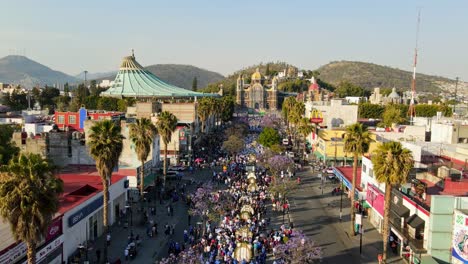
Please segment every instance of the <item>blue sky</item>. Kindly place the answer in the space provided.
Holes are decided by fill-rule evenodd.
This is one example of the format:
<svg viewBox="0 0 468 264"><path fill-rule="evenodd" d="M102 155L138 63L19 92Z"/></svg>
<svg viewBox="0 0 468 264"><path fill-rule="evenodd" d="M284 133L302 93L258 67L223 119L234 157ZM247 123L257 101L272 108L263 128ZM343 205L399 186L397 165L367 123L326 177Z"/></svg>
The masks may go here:
<svg viewBox="0 0 468 264"><path fill-rule="evenodd" d="M331 61L340 60L351 60L371 62L411 71L416 35L416 23L418 8L422 8L419 42L419 59L418 72L468 80L468 1L458 0L398 0L386 1L364 0L330 0L324 1L300 0L278 1L217 0L125 1L116 0L112 1L82 0L78 1L22 0L10 1L2 0L2 13L0 20L0 57L14 53L23 54L52 68L74 75L84 70L95 72L116 70L122 57L130 54L131 48L142 65L165 63L190 64L225 74L229 74L238 69L261 62L284 61L306 69L314 69Z"/></svg>

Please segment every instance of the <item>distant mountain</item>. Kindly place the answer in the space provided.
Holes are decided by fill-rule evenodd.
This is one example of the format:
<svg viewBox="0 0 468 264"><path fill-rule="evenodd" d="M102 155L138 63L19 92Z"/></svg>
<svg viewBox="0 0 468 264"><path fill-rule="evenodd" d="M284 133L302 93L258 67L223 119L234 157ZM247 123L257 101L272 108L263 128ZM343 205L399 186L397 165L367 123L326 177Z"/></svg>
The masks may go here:
<svg viewBox="0 0 468 264"><path fill-rule="evenodd" d="M59 71L56 71L49 68L24 56L10 55L0 59L0 83L18 84L26 88L31 88L37 85L43 86L46 85L63 84L67 82L72 83L77 81L76 78Z"/></svg>
<svg viewBox="0 0 468 264"><path fill-rule="evenodd" d="M348 81L354 84L370 90L376 87L391 88L395 87L399 90L407 90L411 89L412 72L402 70L395 68L370 63L349 61L335 61L320 67L317 71L320 73L319 78L323 81L335 85L344 80ZM455 81L447 78L417 73L416 78L416 90L422 92L437 92L450 90L455 85Z"/></svg>
<svg viewBox="0 0 468 264"><path fill-rule="evenodd" d="M221 80L225 78L224 76L216 72L210 71L193 66L189 65L169 64L157 64L155 65L146 66L145 68L154 74L162 80L170 84L183 88L188 89L192 89L192 83L195 76L197 79L197 87L199 88L204 87L210 83L216 82ZM105 77L95 78L98 82L105 79L114 80L117 73L116 71ZM88 78L88 80L92 80L94 78Z"/></svg>

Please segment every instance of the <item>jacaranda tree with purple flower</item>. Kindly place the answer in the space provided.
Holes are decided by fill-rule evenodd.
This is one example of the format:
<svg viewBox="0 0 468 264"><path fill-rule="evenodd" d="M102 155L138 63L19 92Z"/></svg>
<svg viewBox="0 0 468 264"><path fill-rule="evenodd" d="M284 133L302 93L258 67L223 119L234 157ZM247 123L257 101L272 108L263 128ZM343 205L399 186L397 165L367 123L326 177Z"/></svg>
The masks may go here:
<svg viewBox="0 0 468 264"><path fill-rule="evenodd" d="M200 263L200 253L190 247L190 248L180 252L177 256L173 254L170 254L167 258L163 258L159 263L160 264L196 264Z"/></svg>
<svg viewBox="0 0 468 264"><path fill-rule="evenodd" d="M293 230L291 235L286 243L278 244L275 248L275 257L280 263L291 264L306 264L319 263L322 257L322 252L321 247L315 245L315 242L311 240L301 231L297 230Z"/></svg>

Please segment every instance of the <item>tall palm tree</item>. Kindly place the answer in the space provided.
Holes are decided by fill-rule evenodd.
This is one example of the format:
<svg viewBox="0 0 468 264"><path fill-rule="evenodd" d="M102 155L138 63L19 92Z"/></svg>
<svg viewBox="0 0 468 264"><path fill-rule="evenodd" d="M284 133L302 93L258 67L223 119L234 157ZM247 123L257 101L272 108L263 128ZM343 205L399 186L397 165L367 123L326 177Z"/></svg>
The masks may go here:
<svg viewBox="0 0 468 264"><path fill-rule="evenodd" d="M167 164L167 147L171 140L172 134L176 129L178 120L176 116L175 116L171 113L167 111L164 111L159 115L158 120L156 124L157 129L161 137L164 144L164 154L163 173L164 177L163 178L163 186L165 187L166 182Z"/></svg>
<svg viewBox="0 0 468 264"><path fill-rule="evenodd" d="M305 107L304 103L299 101L295 101L294 105L291 106L293 107L289 110L288 114L288 118L290 125L293 124L290 126L290 130L294 141L294 145L296 145L296 149L298 149L298 143L296 139L297 134L298 130L298 127L305 112Z"/></svg>
<svg viewBox="0 0 468 264"><path fill-rule="evenodd" d="M157 133L157 129L150 119L146 118L140 118L142 119L137 119L135 123L130 124L129 128L130 128L129 132L130 140L135 144L135 148L138 158L141 163L140 175L140 191L141 197L143 197L144 187L144 165L146 161L151 150L153 140Z"/></svg>
<svg viewBox="0 0 468 264"><path fill-rule="evenodd" d="M303 153L307 152L306 151L307 136L311 133L313 132L314 128L311 124L309 119L307 118L302 118L300 121L298 129L298 132L303 136L304 140L304 144Z"/></svg>
<svg viewBox="0 0 468 264"><path fill-rule="evenodd" d="M206 132L205 131L206 122L208 119L213 113L215 111L214 106L214 102L212 98L210 98L204 97L198 101L197 112L197 114L200 119L202 123L201 130L202 133Z"/></svg>
<svg viewBox="0 0 468 264"><path fill-rule="evenodd" d="M108 219L109 185L111 182L112 171L118 166L118 161L123 149L123 140L124 138L121 133L121 127L112 120L104 120L94 124L90 129L89 140L87 141L89 153L96 163L96 167L101 178L103 186L103 228L105 233L108 233ZM107 259L107 242L104 247L104 259Z"/></svg>
<svg viewBox="0 0 468 264"><path fill-rule="evenodd" d="M36 263L36 246L45 236L47 229L52 222L54 216L59 208L59 196L63 191L63 181L54 175L54 166L38 154L22 154L14 158L0 169L0 214L3 219L9 222L11 230L16 241L20 240L25 242L27 246L27 257L28 263L32 264Z"/></svg>
<svg viewBox="0 0 468 264"><path fill-rule="evenodd" d="M358 161L359 157L363 155L369 151L371 140L370 134L367 129L363 125L359 123L355 123L347 127L344 139L344 148L345 152L353 153L354 162L353 160L353 172L351 196L351 205L350 209L351 223L351 233L354 234L355 226L354 222L355 218L354 209L355 191L356 185L356 178L358 165Z"/></svg>
<svg viewBox="0 0 468 264"><path fill-rule="evenodd" d="M374 174L379 183L385 183L384 221L383 226L383 257L384 263L387 258L387 249L389 234L389 216L391 200L391 192L393 186L406 182L410 171L413 167L414 162L411 151L402 147L401 143L397 142L387 142L378 146L377 150L374 152L371 159L373 164Z"/></svg>
<svg viewBox="0 0 468 264"><path fill-rule="evenodd" d="M287 128L289 128L289 113L296 103L297 102L295 97L291 96L285 99L282 105L282 114L284 119L286 123Z"/></svg>

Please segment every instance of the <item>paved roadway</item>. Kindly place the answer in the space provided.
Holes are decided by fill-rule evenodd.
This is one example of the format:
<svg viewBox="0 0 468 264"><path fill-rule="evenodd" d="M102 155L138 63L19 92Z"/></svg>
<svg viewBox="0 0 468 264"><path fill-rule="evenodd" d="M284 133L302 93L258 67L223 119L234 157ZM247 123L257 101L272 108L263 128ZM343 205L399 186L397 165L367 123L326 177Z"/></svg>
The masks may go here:
<svg viewBox="0 0 468 264"><path fill-rule="evenodd" d="M344 194L343 199L343 210L342 222L339 218L340 204L340 196L332 196L331 191L338 184L325 183L322 196L321 182L316 173L313 173L307 166L306 170L297 174L301 179L301 185L291 195L289 199L291 206L289 217L295 228L303 230L305 234L312 238L317 244L323 248L323 259L322 263L378 263L376 256L382 252L382 237L368 221L364 218L363 254L359 254L359 236L349 236L350 222L349 209L350 205L350 201ZM387 261L389 263L405 263L398 256L394 256ZM281 218L281 215L276 216Z"/></svg>

